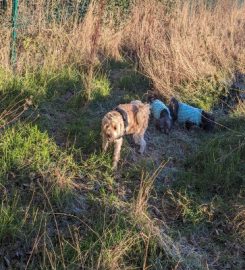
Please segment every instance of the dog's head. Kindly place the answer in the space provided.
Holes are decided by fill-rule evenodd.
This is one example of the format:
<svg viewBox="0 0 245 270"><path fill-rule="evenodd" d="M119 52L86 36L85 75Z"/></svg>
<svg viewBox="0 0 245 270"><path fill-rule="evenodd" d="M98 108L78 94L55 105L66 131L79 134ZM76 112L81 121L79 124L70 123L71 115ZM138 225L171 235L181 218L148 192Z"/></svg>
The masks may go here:
<svg viewBox="0 0 245 270"><path fill-rule="evenodd" d="M170 101L169 107L170 113L172 117L173 121L176 121L178 117L179 104L177 99L176 98L172 98Z"/></svg>
<svg viewBox="0 0 245 270"><path fill-rule="evenodd" d="M112 142L119 138L119 137L123 135L123 121L117 112L108 112L110 113L106 114L102 121L102 133L104 137L108 142Z"/></svg>
<svg viewBox="0 0 245 270"><path fill-rule="evenodd" d="M160 118L156 120L156 127L162 132L168 135L172 127L172 120L169 115L168 111L165 109L163 110L162 110L160 114Z"/></svg>
<svg viewBox="0 0 245 270"><path fill-rule="evenodd" d="M215 123L215 119L213 115L204 111L202 111L201 126L205 131L212 131L214 129Z"/></svg>
<svg viewBox="0 0 245 270"><path fill-rule="evenodd" d="M152 103L155 99L158 99L158 94L157 96L156 92L152 91L148 91L147 94L147 101L148 103Z"/></svg>

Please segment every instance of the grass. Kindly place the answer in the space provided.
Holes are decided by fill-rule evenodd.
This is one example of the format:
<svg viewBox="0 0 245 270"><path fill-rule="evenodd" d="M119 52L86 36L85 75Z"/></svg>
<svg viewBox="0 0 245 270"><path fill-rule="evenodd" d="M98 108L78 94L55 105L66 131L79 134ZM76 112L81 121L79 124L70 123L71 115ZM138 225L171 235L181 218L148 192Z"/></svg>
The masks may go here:
<svg viewBox="0 0 245 270"><path fill-rule="evenodd" d="M226 79L229 75L216 77L217 75L213 77L209 75L209 77L190 82L183 83L177 90L179 96L183 101L208 111L212 110L215 106L220 103L220 99L229 96L229 80L227 83Z"/></svg>
<svg viewBox="0 0 245 270"><path fill-rule="evenodd" d="M57 147L49 138L47 134L40 132L36 126L25 125L21 127L19 126L7 130L2 136L2 142L0 146L1 157L0 161L1 167L1 182L4 183L8 173L18 171L18 176L20 179L26 177L27 175L34 174L34 178L39 174L45 174L48 179L49 173L59 174L53 178L57 178L57 184L63 184L69 186L69 178L72 178L73 171L76 167L76 166L72 159L72 156L66 156L59 152ZM62 183L62 178L66 175L66 183Z"/></svg>
<svg viewBox="0 0 245 270"><path fill-rule="evenodd" d="M217 251L220 250L223 254L219 261L219 265L223 267L228 264L235 268L240 269L245 261L239 257L234 257L225 246L229 247L233 242L240 241L240 237L244 235L243 227L241 219L243 215L243 208L237 208L237 204L241 206L244 199L244 191L245 183L243 162L244 160L244 133L243 129L244 123L244 111L241 105L238 108L224 124L229 126L233 129L227 130L221 128L214 134L203 142L196 153L186 160L184 165L185 171L178 174L178 180L170 189L166 188L164 205L166 214L169 214L178 225L177 229L183 236L196 238L198 249L202 245L209 247ZM243 243L237 250L239 255L242 251Z"/></svg>
<svg viewBox="0 0 245 270"><path fill-rule="evenodd" d="M1 205L0 212L1 221L0 226L0 239L1 243L4 239L13 238L21 231L22 223L23 222L19 222L20 214L20 213L19 209L17 205L18 201L18 196L14 195L11 202L9 202L7 197L3 198Z"/></svg>
<svg viewBox="0 0 245 270"><path fill-rule="evenodd" d="M185 150L197 149L180 162L172 161L180 158L175 150L168 156L162 152L158 159L154 158L162 141L165 150L167 138L155 132L151 126L149 132L158 138L157 147L153 141L149 142L154 149L149 151L146 157L139 158L129 138L125 140L122 155L122 162L116 175L111 168L111 153L103 155L100 149L100 120L106 112L117 104L132 99L139 98L147 88L142 85L142 93L135 89L135 85L140 85L140 78L125 65L113 67L113 76L98 73L94 80L95 95L89 103L84 102L79 84L74 83L73 76L68 75L66 84L59 84L59 79L52 86L60 91L49 92L47 84L36 80L36 84L45 85L45 94L33 99L33 105L15 122L5 127L1 134L0 152L1 176L1 188L3 196L1 207L1 240L8 259L14 258L11 264L17 267L18 263L11 254L23 244L22 266L59 269L77 269L81 266L90 269L135 269L139 268L166 269L180 266L186 269L205 269L204 259L209 265L213 265L212 254L222 252L222 256L217 259L217 265L224 268L228 263L235 267L241 268L244 261L240 255L243 247L244 227L243 221L244 171L242 164L244 158L243 135L244 117L244 106L242 102L226 117L217 118L220 123L229 128L217 127L215 132L209 135L196 131L186 132L182 130L173 131L172 145L176 140L182 145L186 144ZM1 105L3 110L8 105L14 89L5 87L4 94L6 98ZM164 185L161 179L162 172L167 177L175 177L174 182L170 186ZM166 174L169 163L178 167L177 176ZM200 144L195 148L190 147L186 137L191 137ZM170 161L157 170L161 158ZM236 252L231 254L228 250L237 241ZM112 77L120 73L121 82ZM5 81L5 85L12 85L13 78L9 77L10 84ZM35 115L39 114L38 118L30 117L31 112ZM16 246L12 247L16 239L20 240ZM61 79L64 72L56 77ZM191 244L188 238L195 239ZM123 82L127 82L126 88Z"/></svg>
<svg viewBox="0 0 245 270"><path fill-rule="evenodd" d="M147 78L136 72L135 73L131 73L121 78L120 79L118 85L120 88L129 90L130 91L134 91L138 93L140 88L140 91L146 92L147 89L149 89L149 80L147 80Z"/></svg>
<svg viewBox="0 0 245 270"><path fill-rule="evenodd" d="M212 8L201 1L196 4L185 3L181 4L177 1L144 1L134 2L128 1L109 1L106 8L103 3L86 5L86 13L79 14L81 6L70 6L69 10L61 2L48 8L41 2L20 3L20 26L18 34L18 58L15 74L9 65L10 29L5 22L10 15L10 9L0 18L3 26L0 30L0 60L2 64L0 71L0 200L0 268L27 269L222 269L244 269L244 166L244 102L240 101L224 113L220 104L222 97L229 95L234 72L244 72L243 35L242 27L244 10L244 4L238 5L229 1L216 1ZM189 103L210 111L215 110L218 125L213 133L207 134L196 128L188 132L176 125L169 136L160 134L151 122L146 135L147 150L143 158L137 154L137 149L130 138L125 138L119 168L116 172L111 171L112 153L101 154L100 128L102 116L117 105L135 99L146 100L145 94L150 88L167 99L173 95ZM62 7L58 15L56 6Z"/></svg>
<svg viewBox="0 0 245 270"><path fill-rule="evenodd" d="M99 101L99 100L109 96L111 91L111 88L110 83L106 75L102 75L97 78L94 79L93 84L92 96L92 100L94 99Z"/></svg>
<svg viewBox="0 0 245 270"><path fill-rule="evenodd" d="M11 91L17 94L19 92L28 95L33 95L36 102L40 102L46 98L50 99L64 94L71 89L74 91L82 91L83 87L81 76L81 73L77 70L71 67L66 68L55 71L49 70L41 70L37 72L27 72L23 75L17 76L10 72L6 72L2 71L0 74L1 82L1 93L5 93Z"/></svg>
<svg viewBox="0 0 245 270"><path fill-rule="evenodd" d="M201 147L198 154L186 164L186 168L191 168L191 173L187 173L186 181L187 180L189 184L193 185L199 192L204 192L208 194L213 194L217 193L226 195L239 193L239 190L243 187L245 183L243 163L245 153L244 150L244 134L243 129L244 121L244 117L233 117L229 120L233 122L229 127L235 127L237 128L226 131L218 132L207 142ZM207 178L210 183L207 188ZM197 177L194 175L201 175L201 177ZM234 124L239 122L239 125Z"/></svg>

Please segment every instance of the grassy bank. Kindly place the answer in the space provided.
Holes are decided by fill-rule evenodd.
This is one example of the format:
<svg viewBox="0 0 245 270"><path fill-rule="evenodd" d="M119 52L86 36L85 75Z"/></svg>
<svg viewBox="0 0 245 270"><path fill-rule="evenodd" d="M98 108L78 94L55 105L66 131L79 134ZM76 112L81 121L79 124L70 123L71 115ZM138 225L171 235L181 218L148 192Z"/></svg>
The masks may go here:
<svg viewBox="0 0 245 270"><path fill-rule="evenodd" d="M206 134L199 130L188 132L176 126L171 135L167 137L157 132L151 122L147 135L148 150L144 157L139 156L135 147L129 139L125 141L119 170L115 174L111 169L111 154L102 155L100 149L100 121L105 113L119 103L142 97L149 87L149 81L133 70L132 65L111 63L106 69L93 80L93 99L88 103L84 103L82 78L74 71L67 70L50 75L16 76L2 78L2 92L1 113L7 108L12 114L1 114L5 128L1 130L0 157L1 170L0 175L1 183L0 234L2 261L2 267L9 265L15 268L68 269L140 269L149 267L153 269L208 269L221 269L227 265L241 270L244 263L242 255L244 243L244 171L244 103L239 103L234 111L225 116L222 114L217 120L222 126L217 126L214 134ZM32 100L22 114L18 116L24 105L32 93ZM20 110L10 110L18 99L20 103ZM50 78L47 82L41 78ZM236 244L234 251L229 251ZM13 96L17 97L13 104Z"/></svg>
<svg viewBox="0 0 245 270"><path fill-rule="evenodd" d="M81 14L81 2L76 2L70 11L58 0L60 15L55 17L57 6L53 4L47 9L44 1L30 1L27 7L24 2L20 3L20 23L18 43L18 59L15 74L9 64L10 29L5 16L0 16L2 22L0 54L0 269L221 269L243 269L245 264L244 257L245 218L244 211L245 109L243 101L226 104L222 101L229 93L235 73L244 72L244 4L239 5L230 1L217 1L214 6L206 5L201 1L192 6L176 1L137 1L133 4L129 1L94 2L86 7L87 13ZM111 153L101 154L100 126L103 115L118 104L137 99L146 100L145 94L150 88L167 99L172 95L207 110L213 109L218 123L213 133L208 134L196 128L189 132L176 125L169 136L159 133L151 121L146 135L147 151L143 157L138 154L137 149L130 138L125 138L118 172L113 172L111 166ZM9 9L5 15L11 16Z"/></svg>

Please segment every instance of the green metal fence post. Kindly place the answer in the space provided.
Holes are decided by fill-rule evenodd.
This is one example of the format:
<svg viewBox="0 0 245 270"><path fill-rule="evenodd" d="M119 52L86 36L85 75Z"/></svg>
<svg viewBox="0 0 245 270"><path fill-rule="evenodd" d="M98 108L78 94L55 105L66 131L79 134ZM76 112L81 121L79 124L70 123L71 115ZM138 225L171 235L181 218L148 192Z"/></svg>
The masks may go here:
<svg viewBox="0 0 245 270"><path fill-rule="evenodd" d="M7 9L7 0L2 0L2 7L3 11L6 11Z"/></svg>
<svg viewBox="0 0 245 270"><path fill-rule="evenodd" d="M12 38L11 43L10 58L11 64L15 70L16 62L16 56L17 58L16 48L17 30L17 24L18 12L18 8L19 0L12 0Z"/></svg>

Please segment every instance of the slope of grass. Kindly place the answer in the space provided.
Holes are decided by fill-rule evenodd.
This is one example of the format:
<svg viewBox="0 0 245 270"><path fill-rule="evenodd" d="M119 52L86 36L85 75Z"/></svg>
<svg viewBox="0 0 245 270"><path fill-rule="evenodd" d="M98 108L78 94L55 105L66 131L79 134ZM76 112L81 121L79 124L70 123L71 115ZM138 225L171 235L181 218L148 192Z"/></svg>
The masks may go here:
<svg viewBox="0 0 245 270"><path fill-rule="evenodd" d="M244 262L241 254L244 247L243 239L244 235L243 223L241 218L243 214L245 182L244 159L245 161L244 107L241 103L237 110L221 123L230 129L227 129L222 127L214 134L203 142L196 153L186 160L184 170L179 174L178 179L172 188L166 190L165 197L165 212L169 213L174 221L173 226L183 236L194 238L196 248L201 252L202 248L211 249L215 253L221 252L222 256L217 259L217 267L225 267L230 264L232 269L242 269ZM236 247L232 253L229 249L236 243L240 243ZM206 254L208 260L213 260Z"/></svg>
<svg viewBox="0 0 245 270"><path fill-rule="evenodd" d="M77 269L81 266L88 269L135 269L139 268L166 269L177 267L185 269L207 269L205 265L224 268L228 264L239 269L244 263L242 256L244 229L243 217L244 175L244 106L241 102L235 111L222 119L217 120L229 129L217 126L215 134L205 134L201 131L194 130L189 133L176 127L168 138L157 132L151 124L147 135L148 149L145 157L139 157L134 146L129 139L125 139L122 151L122 160L117 173L113 173L111 166L111 152L103 155L100 149L100 121L104 114L118 104L143 97L149 86L149 81L133 71L133 67L124 63L106 67L94 77L92 100L87 104L83 98L83 79L78 70L57 72L49 76L31 75L3 77L1 92L2 96L1 109L10 108L14 101L10 98L16 95L16 101L33 95L33 102L21 116L2 130L0 144L1 184L0 233L1 249L6 259L0 262L1 267L11 260L10 265L15 268L46 269ZM177 167L177 174L167 174L172 165ZM166 168L162 167L155 173L161 162L166 163ZM233 253L228 252L236 241L236 247ZM173 178L172 184L165 184L165 180ZM175 147L183 147L183 154ZM222 254L218 259L212 254ZM208 105L217 100L215 94L212 101Z"/></svg>
<svg viewBox="0 0 245 270"><path fill-rule="evenodd" d="M111 150L106 154L101 154L100 128L101 120L105 113L121 103L137 99L145 100L145 94L151 87L166 98L174 94L182 100L207 110L218 107L221 97L228 94L233 72L242 70L244 65L244 30L243 25L244 3L238 5L229 1L215 1L212 8L201 1L181 3L177 1L113 1L107 1L109 8L104 6L103 1L89 3L85 1L75 5L61 1L47 7L44 1L21 1L20 6L20 22L18 36L18 59L15 74L10 71L9 61L10 29L5 19L10 17L10 8L4 16L0 15L1 27L0 59L2 64L0 73L0 269L158 269L244 269L245 228L244 215L244 103L240 102L235 111L216 118L218 122L227 127L217 126L214 133L206 134L196 128L188 132L175 125L170 137L157 132L151 120L146 134L147 150L143 158L137 154L137 148L129 138L125 138L122 150L122 156L117 173L111 170ZM88 12L81 17L81 3Z"/></svg>

